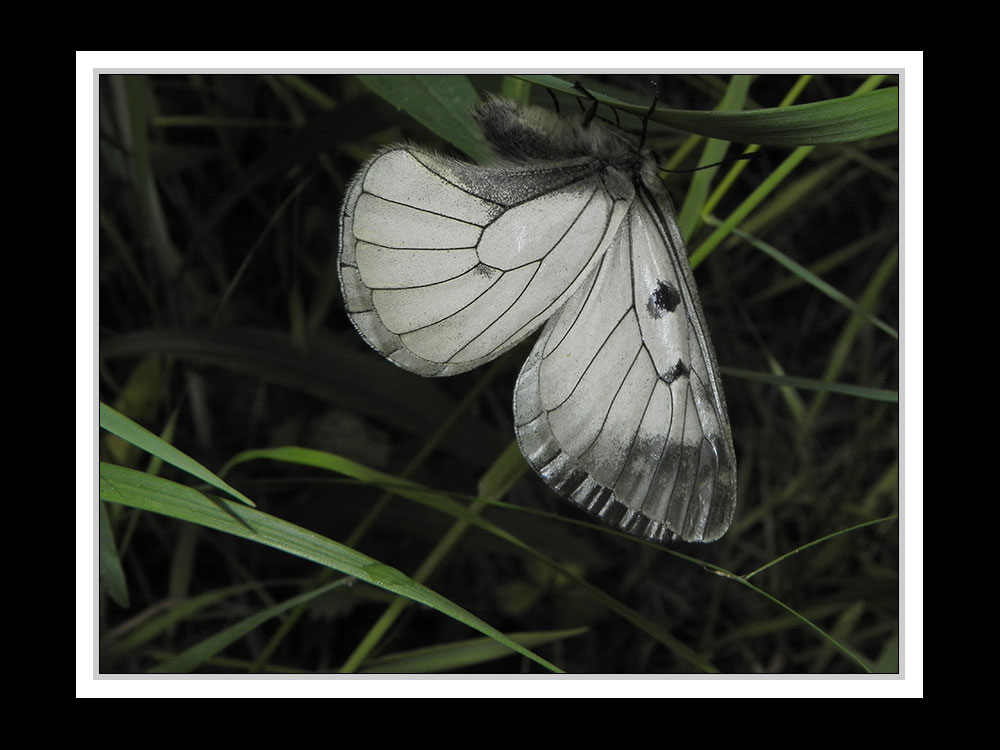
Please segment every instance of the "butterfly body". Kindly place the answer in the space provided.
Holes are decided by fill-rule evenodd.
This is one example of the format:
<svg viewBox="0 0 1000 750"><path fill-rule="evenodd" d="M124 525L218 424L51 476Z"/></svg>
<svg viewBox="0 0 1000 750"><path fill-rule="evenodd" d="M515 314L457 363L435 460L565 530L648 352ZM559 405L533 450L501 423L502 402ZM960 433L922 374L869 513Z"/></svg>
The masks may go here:
<svg viewBox="0 0 1000 750"><path fill-rule="evenodd" d="M526 460L553 489L616 528L651 540L713 541L729 529L735 504L735 457L718 368L669 196L656 176L656 160L627 132L582 115L563 119L546 110L494 98L482 103L474 116L499 159L495 165L479 166L440 156L409 145L390 146L365 163L348 188L341 215L341 282L350 319L369 344L396 364L424 376L452 375L488 362L545 325L518 377L514 398L515 430Z"/></svg>

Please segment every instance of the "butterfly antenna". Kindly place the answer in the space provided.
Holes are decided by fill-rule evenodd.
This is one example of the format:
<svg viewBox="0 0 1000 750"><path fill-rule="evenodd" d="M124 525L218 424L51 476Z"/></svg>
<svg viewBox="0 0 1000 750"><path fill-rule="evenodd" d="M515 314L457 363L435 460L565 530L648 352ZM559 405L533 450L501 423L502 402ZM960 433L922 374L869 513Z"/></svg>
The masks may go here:
<svg viewBox="0 0 1000 750"><path fill-rule="evenodd" d="M574 84L574 88L582 93L587 98L591 101L591 105L589 109L586 113L582 123L585 128L592 121L596 114L599 103L597 99L577 80Z"/></svg>
<svg viewBox="0 0 1000 750"><path fill-rule="evenodd" d="M688 173L725 165L733 163L738 161L749 160L757 157L760 152L755 152L751 153L747 153L730 157L714 163L686 169L667 169L661 168L661 171L672 173Z"/></svg>
<svg viewBox="0 0 1000 750"><path fill-rule="evenodd" d="M560 107L559 102L555 94L552 89L546 89L546 90L552 101L556 115L560 114Z"/></svg>
<svg viewBox="0 0 1000 750"><path fill-rule="evenodd" d="M650 106L642 120L642 129L640 139L640 149L644 146L647 133L648 123L655 110L658 100L658 98L655 94Z"/></svg>

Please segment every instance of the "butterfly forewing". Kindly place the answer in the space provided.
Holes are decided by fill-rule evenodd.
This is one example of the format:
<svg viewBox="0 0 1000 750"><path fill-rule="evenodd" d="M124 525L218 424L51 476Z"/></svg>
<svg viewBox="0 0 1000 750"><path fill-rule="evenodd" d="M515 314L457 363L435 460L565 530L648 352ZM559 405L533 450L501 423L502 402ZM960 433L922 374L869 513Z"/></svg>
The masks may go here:
<svg viewBox="0 0 1000 750"><path fill-rule="evenodd" d="M724 400L715 382L717 367L679 235L663 225L674 220L670 203L654 204L649 193L638 197L593 278L553 317L541 334L518 379L515 394L515 426L522 452L543 478L583 508L630 533L659 541L676 534L687 541L712 541L725 532L731 520L735 498L735 461Z"/></svg>

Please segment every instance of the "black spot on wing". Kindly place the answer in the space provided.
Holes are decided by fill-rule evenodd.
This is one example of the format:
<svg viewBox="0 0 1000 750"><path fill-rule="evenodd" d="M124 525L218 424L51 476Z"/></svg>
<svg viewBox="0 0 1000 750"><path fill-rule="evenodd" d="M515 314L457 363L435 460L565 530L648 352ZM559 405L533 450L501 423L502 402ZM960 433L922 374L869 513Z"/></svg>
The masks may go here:
<svg viewBox="0 0 1000 750"><path fill-rule="evenodd" d="M660 379L669 385L676 381L676 380L689 374L691 369L679 358L676 363L666 372L660 375Z"/></svg>
<svg viewBox="0 0 1000 750"><path fill-rule="evenodd" d="M673 312L681 302L681 297L679 291L667 281L660 280L650 296L647 304L647 308L650 314L655 318L661 318L667 313Z"/></svg>

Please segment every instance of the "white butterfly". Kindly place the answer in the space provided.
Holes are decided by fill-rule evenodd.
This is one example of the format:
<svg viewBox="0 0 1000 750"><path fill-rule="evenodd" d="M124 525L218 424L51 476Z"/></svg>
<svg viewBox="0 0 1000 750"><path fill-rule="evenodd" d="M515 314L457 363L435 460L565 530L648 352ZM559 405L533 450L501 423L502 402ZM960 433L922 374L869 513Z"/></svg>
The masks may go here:
<svg viewBox="0 0 1000 750"><path fill-rule="evenodd" d="M547 323L519 375L513 396L517 439L527 461L554 490L624 532L654 540L714 541L728 530L735 507L736 465L729 423L716 360L670 198L657 177L656 159L628 133L582 114L565 120L546 110L491 97L473 114L500 160L495 166L476 166L407 145L388 146L363 165L348 187L341 214L340 277L348 315L369 344L395 364L426 377L458 374L495 358Z"/></svg>

